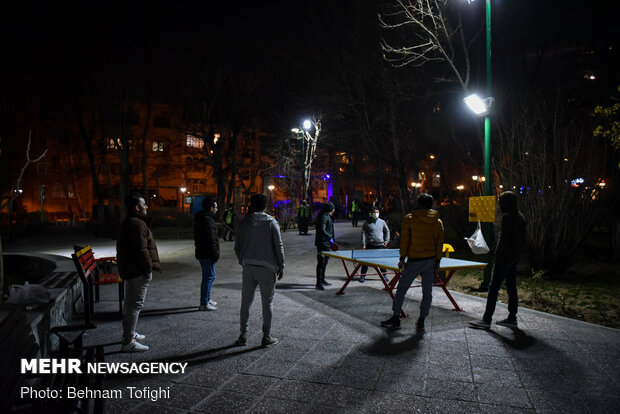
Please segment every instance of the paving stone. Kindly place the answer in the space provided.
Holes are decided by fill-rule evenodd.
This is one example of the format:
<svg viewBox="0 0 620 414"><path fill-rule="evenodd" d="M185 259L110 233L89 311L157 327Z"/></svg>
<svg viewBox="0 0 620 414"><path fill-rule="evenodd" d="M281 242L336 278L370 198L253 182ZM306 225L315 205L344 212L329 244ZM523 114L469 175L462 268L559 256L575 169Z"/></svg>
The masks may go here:
<svg viewBox="0 0 620 414"><path fill-rule="evenodd" d="M373 413L424 413L426 402L426 398L409 395L405 395L397 393L388 393L373 393L368 404L368 412Z"/></svg>
<svg viewBox="0 0 620 414"><path fill-rule="evenodd" d="M475 387L473 383L469 382L460 382L446 381L431 379L426 379L423 394L428 397L441 398L464 401L477 402Z"/></svg>
<svg viewBox="0 0 620 414"><path fill-rule="evenodd" d="M299 363L286 373L285 377L289 379L321 383L326 383L335 372L335 368L329 366L325 366L308 364Z"/></svg>
<svg viewBox="0 0 620 414"><path fill-rule="evenodd" d="M541 413L541 411L531 409L527 409L497 405L486 404L480 403L479 405L482 414L534 414Z"/></svg>
<svg viewBox="0 0 620 414"><path fill-rule="evenodd" d="M175 384L170 387L170 399L161 399L156 402L159 404L187 409L192 407L212 393L212 389L201 387L191 386L183 384Z"/></svg>
<svg viewBox="0 0 620 414"><path fill-rule="evenodd" d="M479 403L474 402L460 401L435 398L430 398L425 401L425 407L423 412L426 414L443 414L447 413L454 414L476 414L480 413Z"/></svg>
<svg viewBox="0 0 620 414"><path fill-rule="evenodd" d="M480 384L488 384L506 387L522 387L523 384L517 372L513 371L481 368L475 367L473 370L473 378L475 383Z"/></svg>
<svg viewBox="0 0 620 414"><path fill-rule="evenodd" d="M249 414L286 414L303 412L306 407L304 403L296 401L271 398L263 398L248 411Z"/></svg>
<svg viewBox="0 0 620 414"><path fill-rule="evenodd" d="M323 405L346 408L358 410L363 410L367 399L368 399L370 394L367 390L355 388L356 384L351 384L353 387L347 387L336 385L323 385L321 389L315 397L315 403Z"/></svg>
<svg viewBox="0 0 620 414"><path fill-rule="evenodd" d="M533 408L532 405L524 388L496 386L486 384L482 385L477 384L475 387L479 403L503 405L521 408Z"/></svg>
<svg viewBox="0 0 620 414"><path fill-rule="evenodd" d="M269 388L275 384L278 380L274 378L261 376L241 374L237 374L229 381L224 384L222 390L227 391L259 396L264 394Z"/></svg>
<svg viewBox="0 0 620 414"><path fill-rule="evenodd" d="M271 388L267 394L269 397L286 399L304 402L309 402L313 400L317 393L321 390L322 386L320 384L309 382L284 379L277 382L275 386Z"/></svg>
<svg viewBox="0 0 620 414"><path fill-rule="evenodd" d="M234 392L222 391L213 394L192 409L195 411L208 413L235 414L248 410L252 405L258 401L260 397L252 396Z"/></svg>

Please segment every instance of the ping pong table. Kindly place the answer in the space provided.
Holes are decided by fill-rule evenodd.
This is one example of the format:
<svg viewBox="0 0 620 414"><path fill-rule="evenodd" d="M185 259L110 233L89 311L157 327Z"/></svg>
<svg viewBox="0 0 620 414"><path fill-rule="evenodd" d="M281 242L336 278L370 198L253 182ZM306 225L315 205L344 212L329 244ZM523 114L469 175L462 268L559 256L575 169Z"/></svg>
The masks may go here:
<svg viewBox="0 0 620 414"><path fill-rule="evenodd" d="M401 274L398 268L399 256L399 249L375 249L371 250L354 250L326 251L320 253L326 256L342 260L347 278L337 294L342 295L347 286L358 273L359 269L363 266L367 266L376 270L377 274L384 285L384 289L393 299L394 295L393 291L396 287ZM437 273L432 286L440 286L453 305L455 311L463 311L447 289L447 285L457 270L470 269L482 269L486 267L486 263L443 257L440 262L439 271L447 273L443 280ZM393 274L394 276L390 281L386 281L382 274ZM353 268L351 272L346 263L350 263ZM420 283L410 287L421 287ZM407 314L403 311L403 316L407 318ZM382 273L381 269L385 269Z"/></svg>

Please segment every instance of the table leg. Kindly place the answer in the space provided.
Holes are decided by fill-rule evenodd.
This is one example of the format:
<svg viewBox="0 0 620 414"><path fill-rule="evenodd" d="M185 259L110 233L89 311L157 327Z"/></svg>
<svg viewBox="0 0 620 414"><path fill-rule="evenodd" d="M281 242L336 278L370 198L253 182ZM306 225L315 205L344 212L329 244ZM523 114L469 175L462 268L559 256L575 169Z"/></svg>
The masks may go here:
<svg viewBox="0 0 620 414"><path fill-rule="evenodd" d="M343 265L345 269L345 273L347 274L347 279L343 285L340 289L340 290L335 294L340 295L344 294L344 291L348 284L349 284L356 273L361 266L361 264L357 264L352 272L350 274L345 261L346 260L342 260Z"/></svg>
<svg viewBox="0 0 620 414"><path fill-rule="evenodd" d="M436 274L435 277L436 281L435 286L440 286L443 290L446 295L453 305L455 311L462 312L464 311L457 303L447 289L447 285L449 281L453 275L455 271L456 270L452 270L447 276L446 274L446 278L445 282L441 281L441 279Z"/></svg>

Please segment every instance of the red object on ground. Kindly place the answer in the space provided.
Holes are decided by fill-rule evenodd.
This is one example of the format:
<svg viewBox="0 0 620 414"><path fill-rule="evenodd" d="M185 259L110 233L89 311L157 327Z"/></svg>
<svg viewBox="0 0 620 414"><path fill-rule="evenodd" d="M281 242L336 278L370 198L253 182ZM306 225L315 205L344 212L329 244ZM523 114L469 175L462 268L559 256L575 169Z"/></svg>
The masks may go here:
<svg viewBox="0 0 620 414"><path fill-rule="evenodd" d="M339 245L337 243L333 243L330 245L330 249L333 251L338 251L339 249Z"/></svg>

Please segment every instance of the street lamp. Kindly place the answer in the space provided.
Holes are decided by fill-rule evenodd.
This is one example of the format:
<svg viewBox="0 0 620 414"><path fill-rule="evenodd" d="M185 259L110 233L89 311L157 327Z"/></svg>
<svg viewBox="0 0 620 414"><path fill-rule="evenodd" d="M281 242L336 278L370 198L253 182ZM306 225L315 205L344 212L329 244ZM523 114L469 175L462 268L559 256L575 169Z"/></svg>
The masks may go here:
<svg viewBox="0 0 620 414"><path fill-rule="evenodd" d="M184 213L184 206L185 202L184 195L187 190L187 188L185 187L180 187L180 191L182 192L182 198L181 202L182 206L182 216Z"/></svg>
<svg viewBox="0 0 620 414"><path fill-rule="evenodd" d="M491 155L491 122L488 107L492 101L492 76L491 53L491 0L485 0L486 10L485 16L486 22L486 93L488 104L482 106L486 109L481 112L480 115L484 114L485 118L484 137L484 176L489 178L484 182L484 195L487 196L491 195L492 178L491 167L492 160ZM484 273L484 279L481 285L483 289L488 287L491 277L490 266L486 266ZM484 223L483 228L483 234L486 240L490 242L492 235L491 223ZM485 100L478 97L477 99L470 96L465 99L468 106L467 99L480 105L480 100L483 104ZM468 0L468 3L472 3L475 0Z"/></svg>

